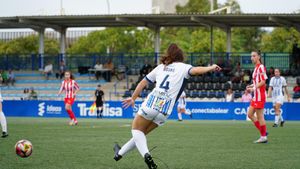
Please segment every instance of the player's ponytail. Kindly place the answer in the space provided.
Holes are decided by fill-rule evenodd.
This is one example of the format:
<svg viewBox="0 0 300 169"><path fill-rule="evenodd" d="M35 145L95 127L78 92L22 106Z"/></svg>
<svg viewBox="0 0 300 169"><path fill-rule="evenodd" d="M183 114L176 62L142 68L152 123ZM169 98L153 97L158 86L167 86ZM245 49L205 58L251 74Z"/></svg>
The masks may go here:
<svg viewBox="0 0 300 169"><path fill-rule="evenodd" d="M166 65L172 64L174 62L183 62L184 60L184 56L183 51L176 45L178 44L172 43L168 48L166 53L165 55L161 57L161 63L165 64Z"/></svg>

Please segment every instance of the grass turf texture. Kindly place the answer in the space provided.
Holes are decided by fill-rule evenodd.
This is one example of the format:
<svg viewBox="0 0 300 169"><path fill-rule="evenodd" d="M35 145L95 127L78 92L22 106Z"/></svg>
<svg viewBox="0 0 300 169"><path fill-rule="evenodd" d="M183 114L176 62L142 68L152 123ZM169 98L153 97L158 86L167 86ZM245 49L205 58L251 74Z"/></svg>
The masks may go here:
<svg viewBox="0 0 300 169"><path fill-rule="evenodd" d="M173 121L168 121L165 126L158 128L148 136L148 145L150 149L157 146L152 152L155 161L161 169L167 168L159 159L166 163L170 169L231 168L279 168L300 168L300 122L287 122L285 127L272 128L270 123L267 124L269 133L269 143L265 144L253 144L253 141L259 137L258 133L254 127L250 122L242 121L185 121L181 122ZM0 140L0 169L22 169L26 168L35 169L58 169L62 168L67 169L142 169L147 167L139 153L135 150L129 153L118 162L113 161L113 153L112 149L115 141L119 142L122 146L131 136L130 127L131 120L115 120L79 119L79 126L69 126L66 119L61 119L51 118L47 119L37 118L8 118L9 137ZM22 139L29 139L33 144L33 154L28 158L22 159L15 154L14 147L15 143Z"/></svg>

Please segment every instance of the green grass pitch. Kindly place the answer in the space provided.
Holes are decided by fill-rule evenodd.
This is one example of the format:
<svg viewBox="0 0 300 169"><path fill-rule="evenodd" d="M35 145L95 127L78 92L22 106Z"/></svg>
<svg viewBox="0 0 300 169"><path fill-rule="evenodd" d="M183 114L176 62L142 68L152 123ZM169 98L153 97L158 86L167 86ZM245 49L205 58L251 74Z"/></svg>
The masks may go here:
<svg viewBox="0 0 300 169"><path fill-rule="evenodd" d="M164 126L157 129L152 133L147 136L149 149L156 147L151 153L154 157L154 159L161 169L204 169L239 168L243 169L248 168L278 169L295 168L300 168L300 122L287 122L285 127L271 128L271 121L267 124L269 135L269 143L265 144L253 144L253 141L258 138L259 134L250 122L242 121L200 121L193 120L180 122L169 120ZM130 126L132 120L116 120L106 119L102 120L92 119L79 119L79 126L68 126L67 119L49 118L7 118L8 122L9 135L6 139L0 138L0 168L3 169L140 169L147 168L140 154L135 150L129 153L118 162L113 161L113 153L112 149L114 142L118 142L122 145L131 137ZM33 144L33 154L28 158L22 159L15 154L14 147L15 143L21 139L29 139Z"/></svg>

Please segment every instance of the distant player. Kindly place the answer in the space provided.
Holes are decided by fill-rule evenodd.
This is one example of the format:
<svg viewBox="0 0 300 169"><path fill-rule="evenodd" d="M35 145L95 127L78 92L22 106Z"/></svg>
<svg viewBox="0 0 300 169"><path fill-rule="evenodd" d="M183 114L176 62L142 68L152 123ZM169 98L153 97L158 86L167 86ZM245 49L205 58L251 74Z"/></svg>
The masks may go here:
<svg viewBox="0 0 300 169"><path fill-rule="evenodd" d="M97 118L102 118L103 109L104 97L104 93L101 89L101 85L98 85L96 90L95 93L95 100L97 112Z"/></svg>
<svg viewBox="0 0 300 169"><path fill-rule="evenodd" d="M268 93L268 97L270 97L272 94L272 98L273 106L275 110L275 121L273 125L273 127L278 127L280 120L280 126L283 127L285 121L284 120L282 116L282 112L280 111L281 107L282 106L284 101L283 88L285 89L285 95L287 96L287 100L290 101L290 97L287 89L287 85L286 81L284 77L280 76L280 71L279 69L275 69L274 74L276 75L271 78L269 85Z"/></svg>
<svg viewBox="0 0 300 169"><path fill-rule="evenodd" d="M192 115L191 112L186 111L186 95L184 91L183 91L181 95L178 100L177 113L178 111L178 121L182 121L182 113L189 115L192 119Z"/></svg>
<svg viewBox="0 0 300 169"><path fill-rule="evenodd" d="M190 76L203 74L210 71L220 70L220 66L214 65L207 67L192 67L191 65L183 63L184 57L182 50L175 44L172 44L168 47L166 55L161 58L161 63L140 81L131 97L126 99L122 103L124 108L128 108L130 106L134 106L135 101L144 88L149 84L156 82L155 88L150 92L138 111L132 123L132 138L125 144L121 148L117 143L114 148L115 154L114 158L116 161L120 160L123 156L134 148L138 149L149 169L156 169L157 167L148 149L146 135L159 126L163 125L171 113L174 106L181 94L185 86L187 80ZM170 140L166 140L167 145Z"/></svg>
<svg viewBox="0 0 300 169"><path fill-rule="evenodd" d="M60 95L64 90L65 92L65 97L64 101L65 105L65 108L70 118L71 119L69 124L72 125L77 125L78 123L74 114L72 110L72 106L75 100L76 95L79 90L79 87L72 74L70 71L66 71L64 74L64 80L61 85L58 95Z"/></svg>
<svg viewBox="0 0 300 169"><path fill-rule="evenodd" d="M2 100L1 89L0 91L0 119L2 130L2 138L4 138L8 136L7 129L7 125L6 118L2 110L2 106L3 98Z"/></svg>
<svg viewBox="0 0 300 169"><path fill-rule="evenodd" d="M266 143L268 142L267 135L266 123L264 117L264 107L266 100L267 95L266 92L266 78L267 80L266 70L265 66L261 63L261 55L260 51L253 51L251 54L251 60L252 62L255 66L252 76L253 85L247 86L247 90L253 92L254 96L250 104L247 114L254 124L259 131L261 135L259 139L254 142L255 143ZM256 117L253 115L256 114Z"/></svg>

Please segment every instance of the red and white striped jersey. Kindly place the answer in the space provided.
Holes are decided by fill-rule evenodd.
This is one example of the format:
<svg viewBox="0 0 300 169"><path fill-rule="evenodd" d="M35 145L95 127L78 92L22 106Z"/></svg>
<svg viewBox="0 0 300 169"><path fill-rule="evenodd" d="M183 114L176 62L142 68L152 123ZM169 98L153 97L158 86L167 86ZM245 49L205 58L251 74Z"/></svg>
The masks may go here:
<svg viewBox="0 0 300 169"><path fill-rule="evenodd" d="M61 85L60 92L64 90L66 95L65 98L75 98L75 90L79 90L79 87L76 81L74 80L64 80Z"/></svg>
<svg viewBox="0 0 300 169"><path fill-rule="evenodd" d="M263 64L257 64L253 72L252 77L253 85L255 86L260 82L267 79L266 70L266 69ZM254 90L254 94L253 101L261 101L265 102L266 100L267 95L266 90L266 85L264 85L259 88L256 88L255 92Z"/></svg>

